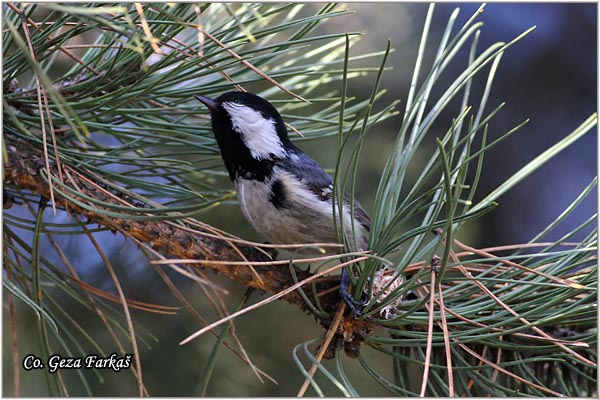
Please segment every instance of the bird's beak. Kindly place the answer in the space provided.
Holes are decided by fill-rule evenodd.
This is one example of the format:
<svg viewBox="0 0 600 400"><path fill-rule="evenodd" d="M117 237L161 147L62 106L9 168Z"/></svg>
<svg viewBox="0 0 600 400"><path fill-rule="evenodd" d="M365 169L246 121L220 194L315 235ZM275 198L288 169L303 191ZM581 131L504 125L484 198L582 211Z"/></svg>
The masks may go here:
<svg viewBox="0 0 600 400"><path fill-rule="evenodd" d="M212 112L216 111L218 106L214 99L199 95L195 95L194 97L201 102Z"/></svg>

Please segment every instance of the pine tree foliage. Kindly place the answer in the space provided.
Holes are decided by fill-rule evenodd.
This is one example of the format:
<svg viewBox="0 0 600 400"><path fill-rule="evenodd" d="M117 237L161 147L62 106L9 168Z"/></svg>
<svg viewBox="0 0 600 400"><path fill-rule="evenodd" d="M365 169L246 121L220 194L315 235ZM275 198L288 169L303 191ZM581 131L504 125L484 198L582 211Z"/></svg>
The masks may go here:
<svg viewBox="0 0 600 400"><path fill-rule="evenodd" d="M482 196L476 191L486 152L518 132L526 122L488 142L489 121L501 114L503 105L487 104L500 62L525 35L477 50L482 27L475 14L462 26L455 26L458 10L450 16L432 65L424 64L434 6L430 6L403 115L397 115L397 102L383 105L381 80L392 44L372 54L353 54L352 47L361 37L355 32L320 34L319 25L351 11L330 3L318 8L300 4L194 3L42 4L9 3L4 6L3 145L4 183L3 249L5 330L11 341L13 395L28 394L21 384L19 342L24 337L16 311L37 317L36 338L41 359L54 354L133 354L131 369L138 395L149 395L139 351L154 339L152 331L138 324L134 311L169 314L183 310L205 327L188 339L207 333L218 338L203 370L196 395L206 395L221 346L233 353L262 380L271 378L256 366L234 332L235 317L280 297L316 316L324 333L289 350L306 381L298 393L370 395L349 376L348 368L358 368L393 395L462 396L596 396L596 300L597 272L595 215L556 242L545 238L595 190L596 180L576 196L570 206L530 242L484 249L474 248L457 240L457 233L466 224L493 210L497 199L597 125L595 114L493 191ZM369 250L312 259L310 272L300 268L291 248L291 259L273 260L272 247L246 241L204 223L203 216L235 198L224 172L206 112L193 98L193 94L214 95L231 90L249 90L270 100L281 111L294 141L338 137L338 161L334 172L336 198L341 201L344 189L353 195L361 151L373 125L396 114L401 120L376 193ZM137 245L133 250L148 260L181 304L176 308L129 299L124 278L116 273L110 245L98 238L109 230ZM439 117L458 98L461 104L418 179L409 186L406 171ZM205 274L206 268L274 296L249 306L246 294L236 310L222 309L225 292ZM210 325L165 271L166 266L194 283L223 318ZM48 395L93 394L89 380L103 378L78 371L75 384L61 373L45 374ZM354 296L366 300L362 316L350 315L338 298L336 272L344 265L352 271ZM111 286L107 291L88 282L92 272L79 269L85 263L73 248L90 242ZM111 341L108 346L67 307L65 298L78 304L80 312L98 317ZM436 96L442 73L462 55L467 48L467 66ZM348 82L365 75L373 84L369 98L348 98ZM374 352L386 358L386 372L367 355ZM470 90L475 80L485 83L482 95Z"/></svg>

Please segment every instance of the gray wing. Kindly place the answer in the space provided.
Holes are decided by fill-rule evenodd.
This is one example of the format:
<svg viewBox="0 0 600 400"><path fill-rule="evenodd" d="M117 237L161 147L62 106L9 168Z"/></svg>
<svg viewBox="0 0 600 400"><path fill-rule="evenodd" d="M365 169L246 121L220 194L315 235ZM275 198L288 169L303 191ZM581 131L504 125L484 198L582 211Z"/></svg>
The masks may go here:
<svg viewBox="0 0 600 400"><path fill-rule="evenodd" d="M314 193L323 201L331 200L333 196L333 178L314 160L298 149L294 149L291 156L281 162L286 170L293 174L304 183ZM354 216L359 223L369 232L371 224L370 218L356 199L354 202ZM346 191L344 194L344 206L350 208L350 196ZM294 156L298 158L295 162L291 162Z"/></svg>
<svg viewBox="0 0 600 400"><path fill-rule="evenodd" d="M368 231L370 231L371 225L371 221L369 216L356 199L354 201L354 216L359 223ZM344 203L350 208L350 197L346 191L344 194Z"/></svg>

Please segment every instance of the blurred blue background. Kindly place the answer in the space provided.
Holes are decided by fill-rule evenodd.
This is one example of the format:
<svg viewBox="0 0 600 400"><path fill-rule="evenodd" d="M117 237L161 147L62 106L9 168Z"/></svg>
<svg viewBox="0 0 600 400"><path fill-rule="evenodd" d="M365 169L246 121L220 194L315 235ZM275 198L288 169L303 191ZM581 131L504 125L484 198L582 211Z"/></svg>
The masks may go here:
<svg viewBox="0 0 600 400"><path fill-rule="evenodd" d="M491 141L526 119L531 121L515 135L487 153L479 189L480 199L542 152L570 133L597 109L597 4L590 3L489 3L477 20L484 23L478 47L479 52L495 42L508 42L534 25L536 29L509 49L502 58L487 107L488 112L504 101L506 106L491 122L489 132ZM597 130L595 129L499 199L499 207L481 220L469 235L473 245L483 246L524 242L529 240L555 219L591 181L597 172ZM394 69L385 75L383 85L388 91L388 99L399 98L404 101L397 107L403 113L428 4L380 3L349 5L358 11L345 22L341 19L331 22L350 30L356 29L365 33L363 40L353 51L372 51L384 49L386 39L391 39L394 50L388 63ZM456 7L461 8L454 32L480 7L480 3L438 3L436 7L428 43L426 60L433 58L449 16ZM557 239L574 228L595 213L597 206L597 194L590 197L546 239ZM393 136L398 131L399 119L390 119L375 129ZM449 127L458 107L439 120L439 137ZM445 75L453 78L465 65L460 63L453 64ZM367 178L359 181L359 185L378 181L378 176L369 170ZM362 165L371 163L367 158Z"/></svg>

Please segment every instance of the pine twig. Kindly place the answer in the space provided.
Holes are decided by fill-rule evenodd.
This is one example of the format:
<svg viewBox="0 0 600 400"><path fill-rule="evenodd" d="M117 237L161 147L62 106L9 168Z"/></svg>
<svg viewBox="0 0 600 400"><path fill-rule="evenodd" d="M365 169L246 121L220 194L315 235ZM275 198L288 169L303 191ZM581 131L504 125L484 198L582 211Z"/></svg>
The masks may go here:
<svg viewBox="0 0 600 400"><path fill-rule="evenodd" d="M120 233L172 258L202 260L201 267L209 268L226 277L250 287L269 293L278 294L302 281L315 282L318 299L309 299L313 302L319 301L324 309L333 315L338 308L340 300L337 290L331 290L338 285L337 280L324 278L310 279L315 274L304 271L295 266L296 282L288 270L269 264L270 259L267 253L249 245L233 245L224 238L220 240L213 235L203 235L199 232L161 220L131 220L105 215L97 204L87 207L82 206L86 198L99 198L98 189L73 174L68 184L80 194L74 201L59 193L55 195L56 206L64 209L68 208L69 212ZM5 186L19 191L27 190L49 199L49 189L45 174L43 151L35 143L16 138L7 134L5 138L6 157L4 164ZM279 297L298 307L307 313L312 313L311 309L297 290L292 290ZM359 337L364 331L364 321L353 319L345 322L345 330ZM121 205L119 196L102 196L101 200L106 203ZM56 177L56 162L50 160L50 174ZM327 318L319 321L326 329L330 326L331 320ZM258 263L251 266L247 265L249 260ZM61 163L61 168L70 169L68 165Z"/></svg>

